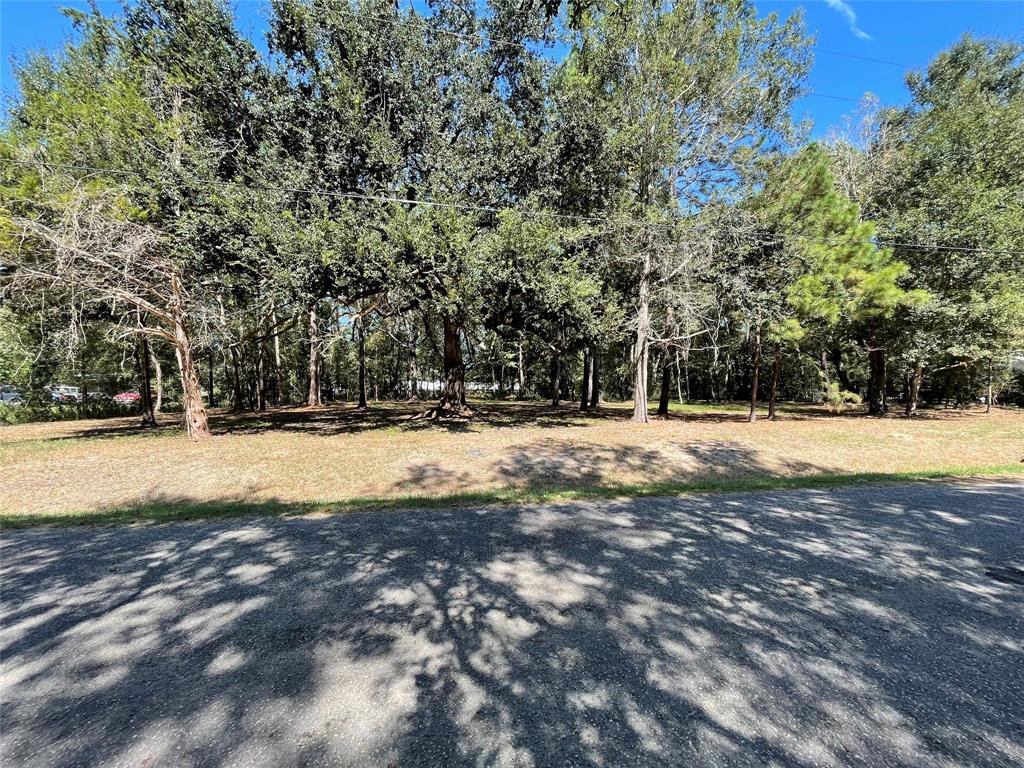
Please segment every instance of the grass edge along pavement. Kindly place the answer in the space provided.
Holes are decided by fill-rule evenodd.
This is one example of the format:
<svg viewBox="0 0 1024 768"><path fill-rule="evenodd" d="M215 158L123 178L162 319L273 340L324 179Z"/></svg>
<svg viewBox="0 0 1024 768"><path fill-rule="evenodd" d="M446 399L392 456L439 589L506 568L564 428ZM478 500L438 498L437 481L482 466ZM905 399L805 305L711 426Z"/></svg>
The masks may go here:
<svg viewBox="0 0 1024 768"><path fill-rule="evenodd" d="M478 491L384 497L358 497L337 501L217 500L213 501L161 500L92 511L30 514L0 514L0 529L16 529L43 526L147 524L258 516L290 516L385 511L436 509L477 505L502 505L632 497L672 496L688 493L712 493L808 489L868 484L994 476L1024 475L1024 464L1020 463L898 472L830 473L796 476L711 478L688 481L638 484L615 484L552 488L508 488Z"/></svg>

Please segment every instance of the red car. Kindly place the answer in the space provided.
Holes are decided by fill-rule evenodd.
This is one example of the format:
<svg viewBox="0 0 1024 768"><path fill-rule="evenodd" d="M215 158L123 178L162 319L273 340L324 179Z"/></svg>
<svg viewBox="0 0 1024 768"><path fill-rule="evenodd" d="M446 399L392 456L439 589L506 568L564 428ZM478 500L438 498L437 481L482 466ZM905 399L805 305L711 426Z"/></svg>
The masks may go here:
<svg viewBox="0 0 1024 768"><path fill-rule="evenodd" d="M120 406L128 406L136 404L140 400L141 396L139 392L134 390L118 393L112 399L114 404Z"/></svg>

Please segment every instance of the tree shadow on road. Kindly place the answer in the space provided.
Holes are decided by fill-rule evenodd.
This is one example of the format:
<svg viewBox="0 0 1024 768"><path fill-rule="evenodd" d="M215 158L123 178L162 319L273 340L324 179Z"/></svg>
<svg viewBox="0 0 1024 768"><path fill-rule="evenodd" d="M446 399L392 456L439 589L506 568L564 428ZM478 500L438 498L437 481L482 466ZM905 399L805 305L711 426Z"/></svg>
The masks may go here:
<svg viewBox="0 0 1024 768"><path fill-rule="evenodd" d="M1020 485L964 486L953 502L942 484L922 484L881 493L875 488L565 504L178 524L149 527L33 530L5 536L0 576L3 580L4 753L9 766L148 765L641 765L1014 765L1022 759L1019 692L1024 591L984 573L1021 559ZM274 512L304 513L303 506L266 501Z"/></svg>

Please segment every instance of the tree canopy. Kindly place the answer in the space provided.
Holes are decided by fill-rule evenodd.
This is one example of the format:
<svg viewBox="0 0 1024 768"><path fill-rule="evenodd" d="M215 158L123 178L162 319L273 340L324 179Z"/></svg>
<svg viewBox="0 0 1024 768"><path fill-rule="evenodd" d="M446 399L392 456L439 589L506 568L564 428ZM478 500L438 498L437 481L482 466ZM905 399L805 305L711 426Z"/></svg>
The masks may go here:
<svg viewBox="0 0 1024 768"><path fill-rule="evenodd" d="M1011 382L1011 358L1024 344L1024 130L1024 70L1020 45L967 37L908 80L913 100L905 109L870 111L859 134L811 144L789 116L813 57L801 17L759 16L750 0L551 4L437 0L426 15L391 3L276 0L269 5L265 47L247 38L221 0L135 0L118 13L70 11L77 33L62 51L35 53L17 67L18 91L0 133L0 381L38 392L57 378L149 381L150 369L173 357L180 381L163 383L193 438L209 435L205 408L218 398L239 409L340 398L436 396L425 416L470 415L467 386L499 396L576 398L585 409L607 396L634 400L634 421L647 421L651 384L661 381L660 415L672 394L722 399L749 392L753 419L759 391L806 399L866 397L873 414L901 396L911 413L927 376L931 395L963 400L986 390L989 401ZM764 344L773 350L772 377L759 377Z"/></svg>

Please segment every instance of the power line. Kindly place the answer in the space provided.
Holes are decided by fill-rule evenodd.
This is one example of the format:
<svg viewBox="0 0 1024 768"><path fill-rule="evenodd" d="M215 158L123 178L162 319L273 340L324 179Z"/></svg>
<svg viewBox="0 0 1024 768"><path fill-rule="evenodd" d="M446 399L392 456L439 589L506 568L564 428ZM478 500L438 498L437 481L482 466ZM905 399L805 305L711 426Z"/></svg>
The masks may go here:
<svg viewBox="0 0 1024 768"><path fill-rule="evenodd" d="M255 191L282 192L377 202L385 202L455 209L480 212L497 213L512 209L508 206L500 207L496 203L477 204L406 198L398 196L328 190L280 185L256 185L216 179L203 179L192 177L187 180L195 184L237 188ZM0 162L32 167L40 165L55 169L145 178L145 174L135 171L74 164L61 164L44 161L25 161L9 158L0 158ZM525 212L532 215L594 223L612 221L606 218L541 211ZM622 220L615 223L630 223L653 224L653 222L645 222Z"/></svg>
<svg viewBox="0 0 1024 768"><path fill-rule="evenodd" d="M406 198L397 196L305 188L276 185L254 185L214 179L199 179L194 177L188 180L193 183L250 190L335 197L358 200L416 205L491 213L513 210L528 217L547 218L606 224L613 226L630 225L667 228L669 224L632 219L625 219L567 214L545 211L514 209L510 207L498 207L494 204L487 205ZM938 250L948 252L983 253L1024 256L1024 250L997 249L980 247L954 246L886 240L824 238L795 234L780 234L761 231L756 233L769 237L759 244L768 244L789 238L831 245L847 244L852 245L863 244L887 247L920 250ZM141 172L81 165L51 163L43 161L24 161L8 158L0 158L0 162L31 167L41 165L52 168L126 176L146 177ZM692 244L697 241L680 241L680 244Z"/></svg>
<svg viewBox="0 0 1024 768"><path fill-rule="evenodd" d="M847 58L899 67L905 69L914 69L911 65L876 58L824 49L812 46L811 50L820 53Z"/></svg>
<svg viewBox="0 0 1024 768"><path fill-rule="evenodd" d="M812 90L803 95L803 97L810 96L825 98L847 102L860 103L861 99L851 97L828 94Z"/></svg>
<svg viewBox="0 0 1024 768"><path fill-rule="evenodd" d="M1024 251L1020 250L994 249L981 247L959 246L947 246L935 244L913 243L881 239L867 240L850 240L840 236L828 237L817 237L798 234L776 234L762 230L760 234L777 239L797 239L829 245L850 244L868 244L885 247L910 249L915 250L934 250L956 252L1001 254L1006 255L1024 255Z"/></svg>

